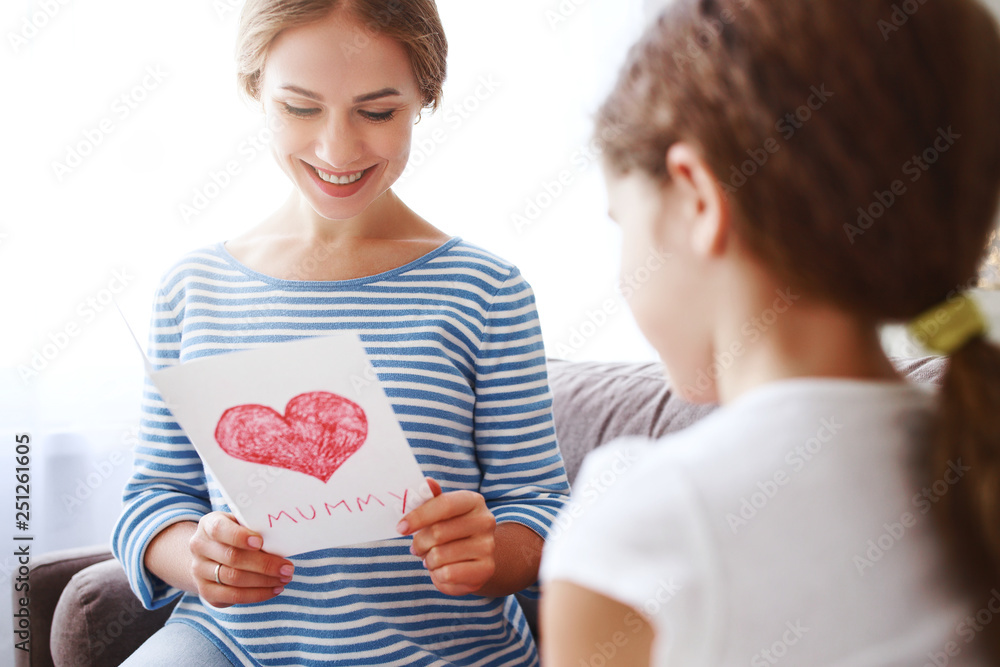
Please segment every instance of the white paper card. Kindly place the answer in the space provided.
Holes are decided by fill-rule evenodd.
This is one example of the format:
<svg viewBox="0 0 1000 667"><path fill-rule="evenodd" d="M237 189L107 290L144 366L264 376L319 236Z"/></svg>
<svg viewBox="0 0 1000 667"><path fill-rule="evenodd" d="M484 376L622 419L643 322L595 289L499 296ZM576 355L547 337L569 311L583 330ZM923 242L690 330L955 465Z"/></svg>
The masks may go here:
<svg viewBox="0 0 1000 667"><path fill-rule="evenodd" d="M261 348L204 358L152 372L151 379L198 452L207 470L220 484L224 496L240 523L262 534L265 551L286 557L315 550L399 537L394 527L402 517L432 495L357 334L344 334L265 346Z"/></svg>

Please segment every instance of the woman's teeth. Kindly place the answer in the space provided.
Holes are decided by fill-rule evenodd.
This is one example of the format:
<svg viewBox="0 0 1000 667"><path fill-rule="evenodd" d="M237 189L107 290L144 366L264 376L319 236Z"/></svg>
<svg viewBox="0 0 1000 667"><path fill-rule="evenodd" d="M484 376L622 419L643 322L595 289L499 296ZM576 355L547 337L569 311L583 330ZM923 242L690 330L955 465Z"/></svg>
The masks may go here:
<svg viewBox="0 0 1000 667"><path fill-rule="evenodd" d="M365 171L361 171L351 175L343 176L339 177L335 175L325 173L319 169L315 169L320 178L326 182L333 184L346 185L356 182L358 180L364 175Z"/></svg>

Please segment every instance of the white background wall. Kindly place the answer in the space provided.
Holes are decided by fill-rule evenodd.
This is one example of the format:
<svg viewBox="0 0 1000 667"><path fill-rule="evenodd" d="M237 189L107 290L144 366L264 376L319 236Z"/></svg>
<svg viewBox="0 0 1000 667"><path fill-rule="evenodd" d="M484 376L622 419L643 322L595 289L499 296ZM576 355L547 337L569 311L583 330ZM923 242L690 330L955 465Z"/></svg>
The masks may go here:
<svg viewBox="0 0 1000 667"><path fill-rule="evenodd" d="M15 564L6 545L13 534L13 433L28 432L34 437L32 528L36 552L106 540L115 517L135 435L142 370L139 356L114 308L106 304L110 291L143 341L152 293L159 276L184 251L231 237L261 219L284 200L291 187L266 150L263 120L237 97L232 58L239 0L34 0L5 0L0 9L0 83L3 89L0 236L0 460L0 518L0 615L7 617L7 582ZM589 143L591 119L640 23L641 0L438 0L452 50L443 109L417 126L413 167L396 189L417 212L447 231L484 246L517 263L535 288L549 353L574 359L655 359L616 293L618 232L606 218L604 191ZM614 314L597 314L607 298L619 299ZM564 169L572 175L561 193L552 184ZM235 177L219 177L229 161L240 167ZM11 644L5 631L0 634L0 654ZM479 84L485 79L497 82L492 93ZM184 206L203 209L193 216L181 213ZM69 162L72 151L83 154L79 164ZM68 164L71 170L59 174L54 163ZM517 225L516 213L531 223ZM443 130L443 143L431 138Z"/></svg>

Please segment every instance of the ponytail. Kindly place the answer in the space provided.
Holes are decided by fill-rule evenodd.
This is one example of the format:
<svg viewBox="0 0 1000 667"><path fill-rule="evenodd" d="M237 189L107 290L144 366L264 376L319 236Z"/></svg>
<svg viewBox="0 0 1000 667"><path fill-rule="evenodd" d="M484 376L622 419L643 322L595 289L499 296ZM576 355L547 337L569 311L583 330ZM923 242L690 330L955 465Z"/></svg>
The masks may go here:
<svg viewBox="0 0 1000 667"><path fill-rule="evenodd" d="M982 329L952 351L941 389L938 412L930 440L924 469L925 479L931 486L944 480L948 486L933 506L932 516L944 538L951 557L952 567L965 587L973 610L987 608L995 597L1000 598L1000 348L986 340L984 324ZM977 644L987 650L994 664L1000 664L1000 617L994 622L973 624L979 636Z"/></svg>

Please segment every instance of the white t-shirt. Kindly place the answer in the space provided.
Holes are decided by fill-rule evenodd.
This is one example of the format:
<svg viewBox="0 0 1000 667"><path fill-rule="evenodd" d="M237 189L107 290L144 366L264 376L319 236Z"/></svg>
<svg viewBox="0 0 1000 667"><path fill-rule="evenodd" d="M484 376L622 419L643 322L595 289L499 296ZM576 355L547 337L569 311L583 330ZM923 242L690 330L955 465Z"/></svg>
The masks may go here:
<svg viewBox="0 0 1000 667"><path fill-rule="evenodd" d="M686 667L744 665L952 667L985 664L971 642L983 622L1000 615L1000 592L985 592L980 599L965 601L945 574L954 566L945 556L930 515L931 505L969 470L958 460L947 476L922 489L914 462L920 441L925 437L934 399L932 389L913 385L826 379L794 379L757 388L688 429L656 442L623 438L589 454L574 484L573 503L564 510L550 534L542 563L542 581L565 580L603 594L641 612L655 629L654 664ZM609 653L639 627L637 617L626 617L594 648Z"/></svg>

